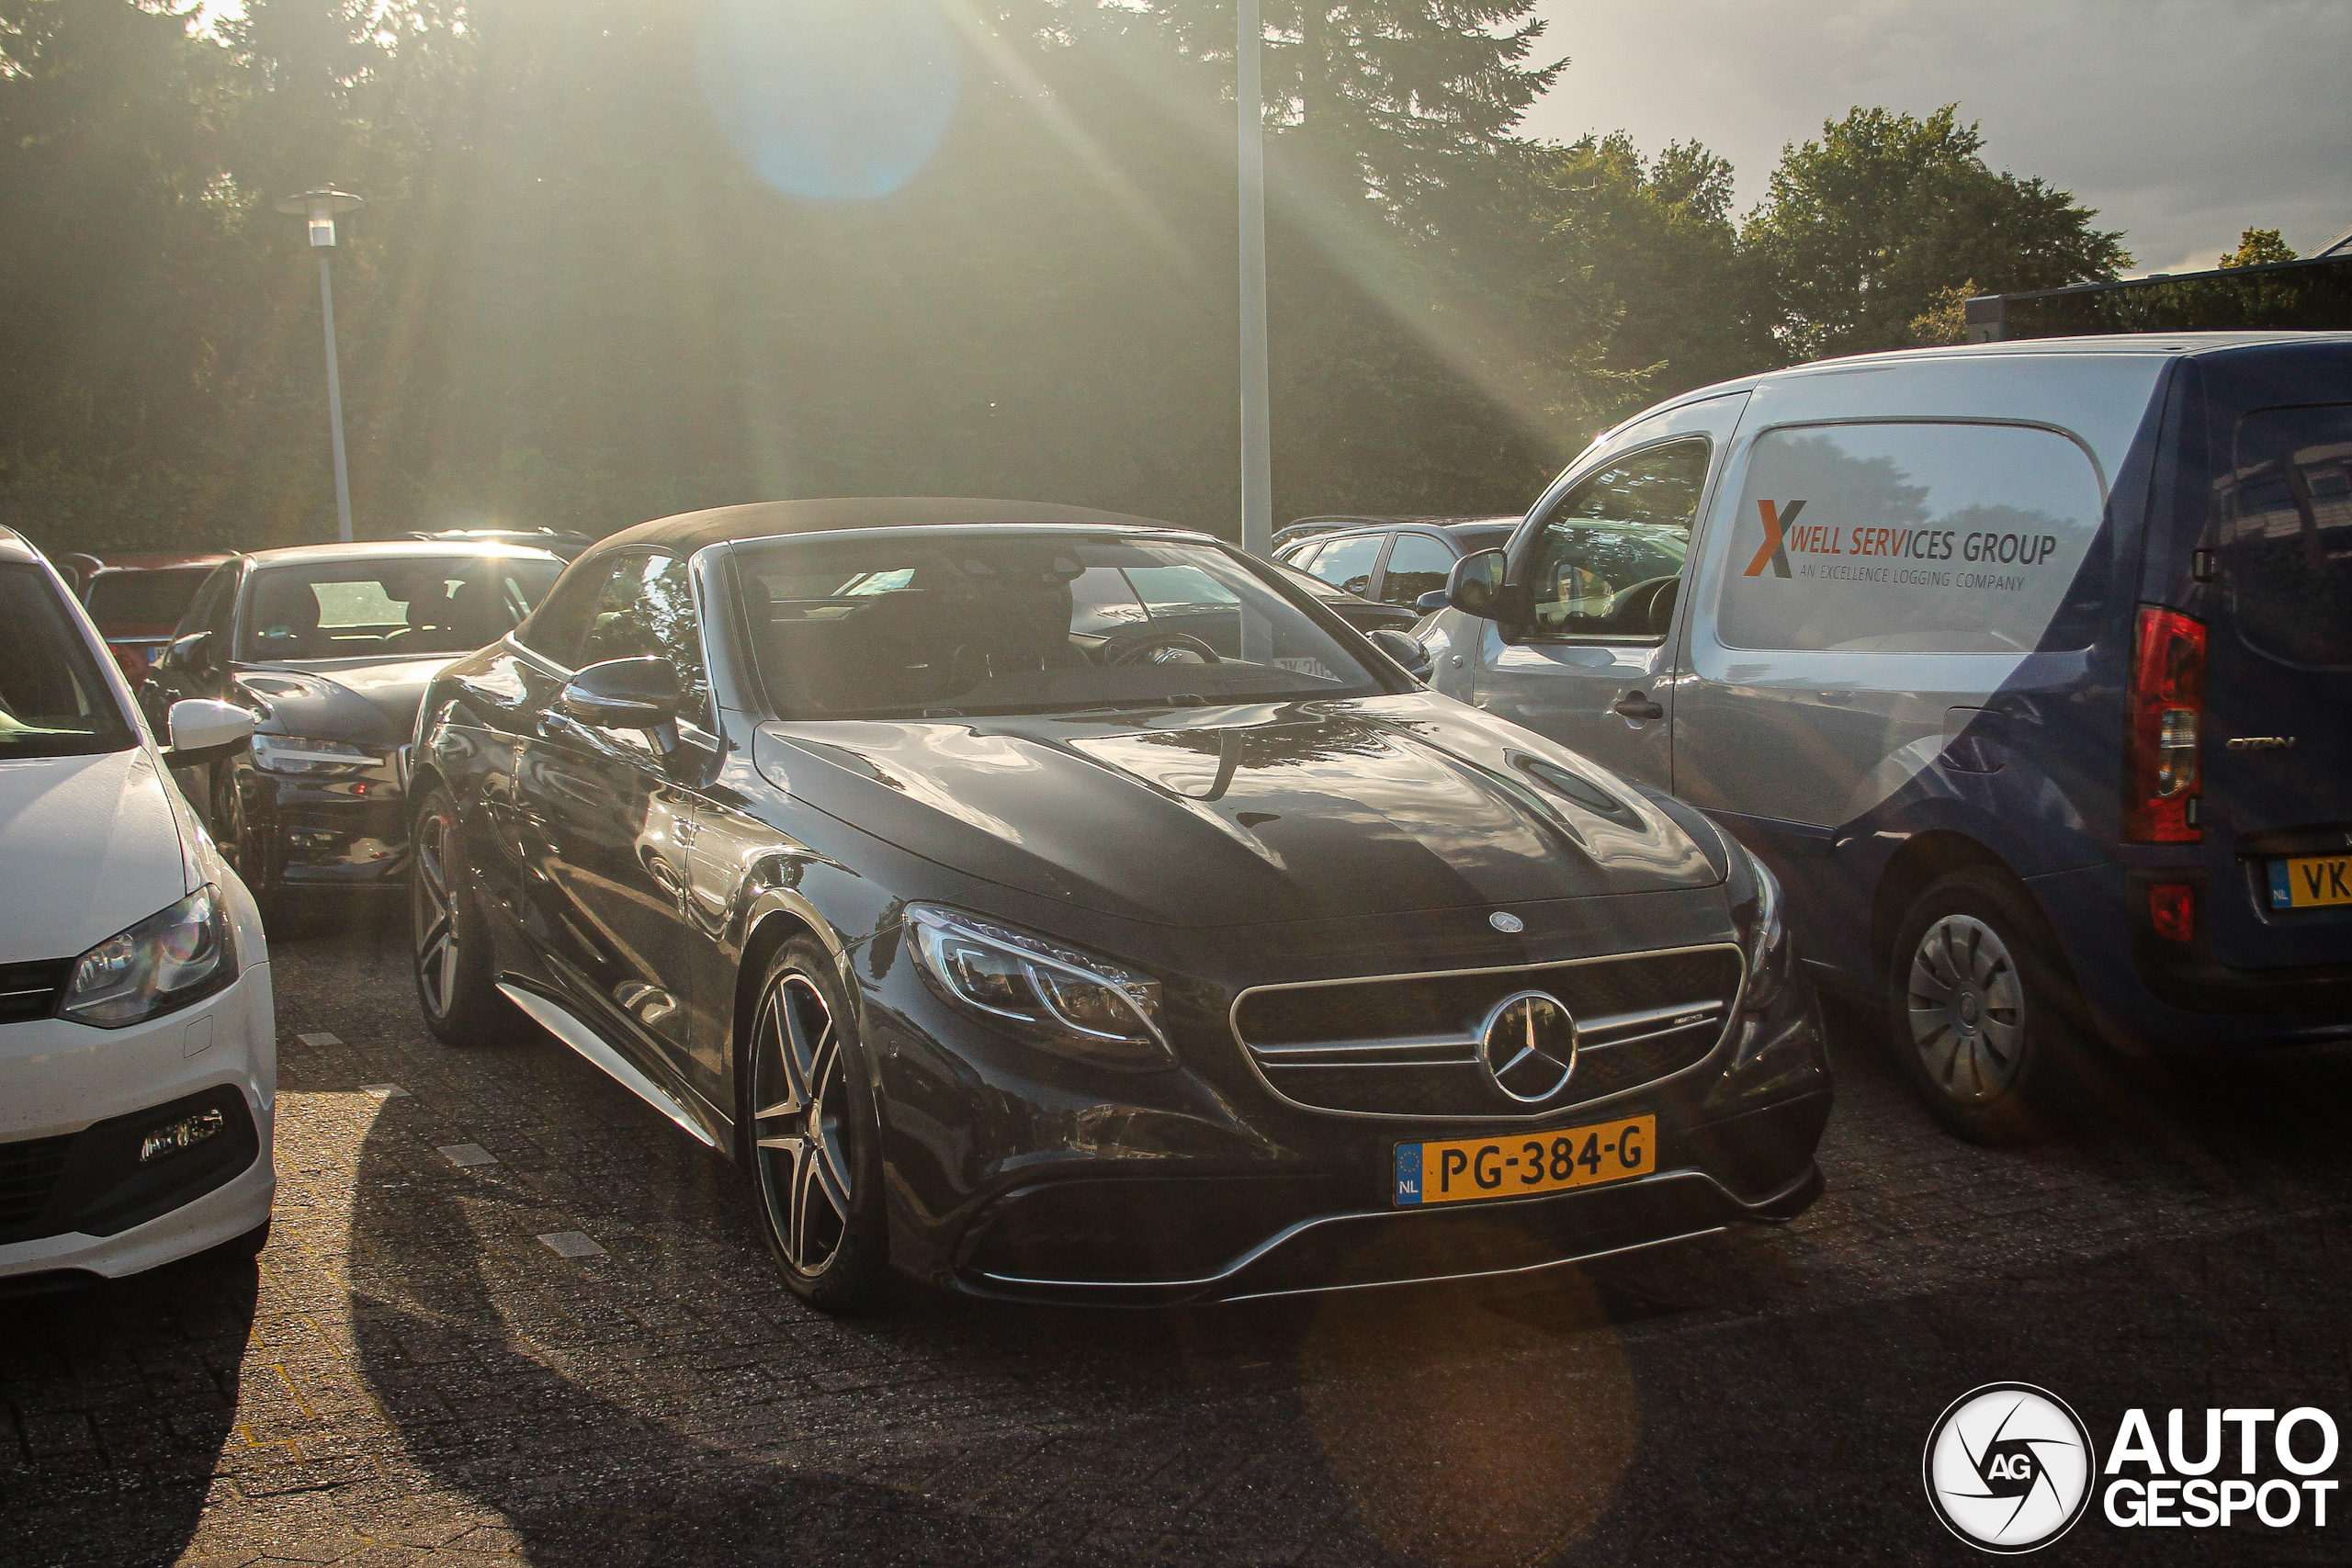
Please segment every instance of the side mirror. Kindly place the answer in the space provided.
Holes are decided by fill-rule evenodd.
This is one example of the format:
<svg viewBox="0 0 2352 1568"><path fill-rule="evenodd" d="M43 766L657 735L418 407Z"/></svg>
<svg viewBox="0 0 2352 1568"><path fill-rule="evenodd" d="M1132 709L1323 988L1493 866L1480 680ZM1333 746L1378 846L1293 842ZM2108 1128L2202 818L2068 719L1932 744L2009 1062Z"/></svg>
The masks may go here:
<svg viewBox="0 0 2352 1568"><path fill-rule="evenodd" d="M1444 595L1447 604L1467 615L1485 619L1500 619L1504 597L1508 558L1502 548L1492 548L1467 555L1454 563Z"/></svg>
<svg viewBox="0 0 2352 1568"><path fill-rule="evenodd" d="M171 666L201 673L209 671L213 664L214 633L203 631L175 638L166 649L166 660Z"/></svg>
<svg viewBox="0 0 2352 1568"><path fill-rule="evenodd" d="M228 703L206 699L191 699L175 703L168 711L167 727L170 745L163 759L171 767L189 767L219 761L250 747L254 723L250 711Z"/></svg>
<svg viewBox="0 0 2352 1568"><path fill-rule="evenodd" d="M654 732L665 751L675 742L674 726L687 702L673 663L658 655L602 661L579 671L557 694L556 705L564 715L583 725L600 728Z"/></svg>
<svg viewBox="0 0 2352 1568"><path fill-rule="evenodd" d="M1419 614L1426 615L1450 608L1449 590L1442 589L1431 591L1418 596L1412 607Z"/></svg>
<svg viewBox="0 0 2352 1568"><path fill-rule="evenodd" d="M1404 631L1385 628L1369 631L1366 638L1376 648L1401 666L1417 680L1428 681L1433 671L1433 660L1426 646L1417 637Z"/></svg>

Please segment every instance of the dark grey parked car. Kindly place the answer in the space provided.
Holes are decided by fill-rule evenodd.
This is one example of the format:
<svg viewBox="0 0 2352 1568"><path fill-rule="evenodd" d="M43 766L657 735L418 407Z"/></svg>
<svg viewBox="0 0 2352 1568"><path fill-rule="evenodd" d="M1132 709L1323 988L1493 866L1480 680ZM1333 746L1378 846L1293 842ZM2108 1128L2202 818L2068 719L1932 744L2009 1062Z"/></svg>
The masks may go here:
<svg viewBox="0 0 2352 1568"><path fill-rule="evenodd" d="M979 1295L1125 1304L1243 1298L1442 1274L1515 1271L1795 1214L1821 1190L1812 1156L1830 1105L1816 1004L1786 944L1770 876L1702 817L1421 686L1274 568L1206 536L1120 515L1035 503L920 500L779 502L684 515L623 531L583 555L526 625L434 679L413 752L417 989L429 1027L451 1043L494 1043L526 1013L715 1152L749 1167L761 1220L790 1286L829 1310L869 1301L891 1270Z"/></svg>

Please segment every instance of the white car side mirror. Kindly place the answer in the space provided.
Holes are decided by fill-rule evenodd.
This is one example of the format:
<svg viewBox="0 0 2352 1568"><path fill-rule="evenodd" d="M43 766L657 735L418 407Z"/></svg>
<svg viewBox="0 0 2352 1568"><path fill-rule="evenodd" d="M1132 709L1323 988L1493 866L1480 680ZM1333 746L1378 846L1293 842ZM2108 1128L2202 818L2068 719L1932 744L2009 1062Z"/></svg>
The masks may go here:
<svg viewBox="0 0 2352 1568"><path fill-rule="evenodd" d="M188 767L220 761L250 746L254 723L251 712L231 704L207 699L190 699L175 703L168 712L169 748L164 754L166 763L175 767Z"/></svg>

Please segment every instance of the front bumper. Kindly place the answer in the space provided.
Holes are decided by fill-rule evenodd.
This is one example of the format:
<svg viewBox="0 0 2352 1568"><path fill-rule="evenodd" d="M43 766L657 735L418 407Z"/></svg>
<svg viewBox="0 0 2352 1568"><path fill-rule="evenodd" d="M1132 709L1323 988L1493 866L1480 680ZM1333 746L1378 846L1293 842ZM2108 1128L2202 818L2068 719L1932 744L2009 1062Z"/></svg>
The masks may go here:
<svg viewBox="0 0 2352 1568"><path fill-rule="evenodd" d="M275 1022L269 966L250 964L229 988L192 1007L130 1028L108 1032L55 1019L0 1026L0 1294L136 1273L243 1235L267 1221L274 1195ZM187 1148L141 1162L141 1145L149 1131L209 1111L219 1113L219 1132Z"/></svg>
<svg viewBox="0 0 2352 1568"><path fill-rule="evenodd" d="M894 975L865 1021L884 1089L893 1261L931 1283L967 1294L1029 1302L1137 1306L1210 1302L1532 1269L1796 1215L1822 1190L1813 1156L1832 1105L1818 1006L1808 981L1793 979L1770 1012L1741 1014L1705 1056L1659 1080L1511 1124L1353 1117L1298 1108L1267 1091L1229 1041L1224 1050L1196 1039L1178 1071L1127 1077L1016 1071L1019 1055L976 1039L970 1022ZM1623 1115L1658 1117L1658 1168L1637 1179L1548 1196L1425 1208L1395 1207L1395 1149L1400 1142L1485 1136L1516 1138Z"/></svg>
<svg viewBox="0 0 2352 1568"><path fill-rule="evenodd" d="M249 818L265 850L267 885L273 888L322 888L383 886L404 879L410 860L408 805L397 782L373 776L351 780L288 780L256 771L243 775Z"/></svg>

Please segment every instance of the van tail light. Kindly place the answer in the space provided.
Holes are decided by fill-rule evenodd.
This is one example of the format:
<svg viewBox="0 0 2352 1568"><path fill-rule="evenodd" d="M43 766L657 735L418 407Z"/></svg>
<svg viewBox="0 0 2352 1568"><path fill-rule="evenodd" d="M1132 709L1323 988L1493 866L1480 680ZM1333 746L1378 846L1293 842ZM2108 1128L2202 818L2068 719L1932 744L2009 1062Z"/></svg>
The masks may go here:
<svg viewBox="0 0 2352 1568"><path fill-rule="evenodd" d="M2130 842L2199 842L2198 795L2207 649L2206 626L2187 615L2160 606L2142 605L2139 612L2130 697L2124 835Z"/></svg>
<svg viewBox="0 0 2352 1568"><path fill-rule="evenodd" d="M2195 939L2196 891L2192 884L2155 884L2149 887L2150 913L2153 928L2159 937L2171 942L2185 943Z"/></svg>

